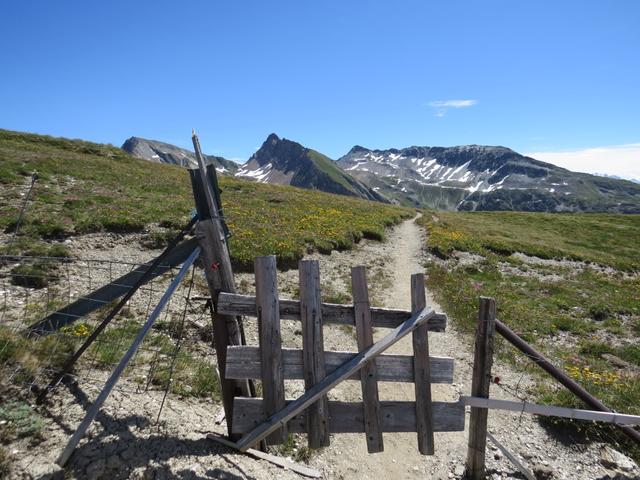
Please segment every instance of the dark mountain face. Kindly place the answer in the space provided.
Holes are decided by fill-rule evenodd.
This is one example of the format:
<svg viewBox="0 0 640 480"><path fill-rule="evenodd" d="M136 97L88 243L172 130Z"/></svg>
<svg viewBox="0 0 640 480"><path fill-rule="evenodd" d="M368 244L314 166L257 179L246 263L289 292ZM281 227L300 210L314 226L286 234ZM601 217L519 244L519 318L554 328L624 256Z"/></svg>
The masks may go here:
<svg viewBox="0 0 640 480"><path fill-rule="evenodd" d="M411 147L403 149L369 150L360 146L355 147L346 155L338 160L338 164L348 173L377 189L388 197L404 204L424 207L454 210L502 210L594 212L601 211L628 213L640 213L640 187L630 182L571 172L565 169L521 155L514 151L504 147L470 145L446 148L442 147Z"/></svg>
<svg viewBox="0 0 640 480"><path fill-rule="evenodd" d="M241 167L235 175L239 177L250 179L260 182L290 185L302 188L313 189L339 194L380 201L387 201L384 197L344 172L335 162L319 152L307 148L296 142L279 138L276 134L271 134L256 153Z"/></svg>
<svg viewBox="0 0 640 480"><path fill-rule="evenodd" d="M189 168L197 168L198 166L196 157L194 152L184 149L175 146L167 143L135 137L131 137L125 141L121 148L133 156L155 162L179 165ZM224 174L232 174L236 172L239 166L236 163L221 157L205 155L205 161L209 164L213 164L218 172Z"/></svg>

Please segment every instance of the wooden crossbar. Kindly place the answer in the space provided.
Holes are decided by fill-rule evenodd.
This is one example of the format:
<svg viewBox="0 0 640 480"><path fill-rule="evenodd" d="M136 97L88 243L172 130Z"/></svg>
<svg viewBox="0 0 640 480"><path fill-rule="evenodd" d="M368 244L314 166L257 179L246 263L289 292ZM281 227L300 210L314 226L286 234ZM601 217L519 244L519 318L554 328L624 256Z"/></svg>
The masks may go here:
<svg viewBox="0 0 640 480"><path fill-rule="evenodd" d="M292 418L312 404L338 384L363 368L368 363L421 325L425 324L436 314L432 308L426 308L413 315L383 338L365 350L360 352L349 361L345 363L322 380L309 389L301 396L270 417L250 432L243 436L238 442L238 446L241 451L245 451L252 446L266 437L272 432L285 425Z"/></svg>
<svg viewBox="0 0 640 480"><path fill-rule="evenodd" d="M594 421L612 423L619 425L640 425L640 416L617 413L603 412L554 406L540 405L532 403L488 398L474 397L467 397L463 396L459 400L466 405L477 408L488 409L494 409L528 413L545 416L551 416L574 419L589 421Z"/></svg>
<svg viewBox="0 0 640 480"><path fill-rule="evenodd" d="M223 292L218 296L218 313L232 315L238 315L255 316L256 308L256 298L250 295L232 294ZM370 307L373 328L395 328L407 320L411 315L411 311ZM343 305L327 303L321 303L322 320L324 324L330 324L355 325L354 310L353 305ZM300 302L296 300L279 299L280 319L295 320L300 320ZM427 323L428 330L432 332L442 332L446 330L447 316L443 313L436 312Z"/></svg>
<svg viewBox="0 0 640 480"><path fill-rule="evenodd" d="M411 401L385 401L380 402L381 420L381 427L383 432L416 432L416 403ZM363 418L364 420L363 404L337 401L329 401L329 432L334 433L364 433ZM235 399L233 427L234 434L244 434L256 428L266 417L264 413L262 400L258 398L239 397ZM433 432L442 432L464 431L465 421L464 404L460 402L443 402L433 401L432 405L433 413ZM306 412L301 412L290 419L287 423L288 431L292 433L307 433ZM286 405L292 404L290 399Z"/></svg>
<svg viewBox="0 0 640 480"><path fill-rule="evenodd" d="M246 346L228 346L227 352L226 379L259 379L261 375L260 358L260 352L258 347ZM377 357L374 361L376 365L378 374L378 381L413 383L415 379L414 374L414 357L409 355L385 354ZM430 383L449 384L453 383L454 367L454 359L449 357L430 356ZM283 348L282 353L285 380L298 380L303 379L303 350ZM326 372L331 373L341 365L355 356L357 352L325 351L324 355ZM360 380L360 370L346 380Z"/></svg>

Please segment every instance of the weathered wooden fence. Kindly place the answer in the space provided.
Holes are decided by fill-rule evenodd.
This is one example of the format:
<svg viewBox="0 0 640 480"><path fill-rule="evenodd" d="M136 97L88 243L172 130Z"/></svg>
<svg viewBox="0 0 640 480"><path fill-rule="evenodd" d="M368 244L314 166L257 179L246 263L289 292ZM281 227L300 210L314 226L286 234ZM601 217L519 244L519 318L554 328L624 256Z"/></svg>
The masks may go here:
<svg viewBox="0 0 640 480"><path fill-rule="evenodd" d="M328 445L330 433L365 433L369 453L383 451L383 432L417 432L419 452L426 455L434 453L433 432L464 431L464 407L461 403L433 402L431 398L431 383L453 383L453 358L429 356L428 331L444 331L447 317L425 307L424 275L418 274L411 276L412 311L382 309L370 307L365 268L360 266L352 269L353 306L321 303L319 264L315 260L301 261L299 265L300 300L285 300L278 297L275 256L257 258L255 262L256 297L222 292L218 299L218 313L257 317L260 346L228 346L226 361L226 379L261 379L263 388L263 398L235 397L232 422L233 433L244 435L238 444L241 448L250 446L265 436L270 444L282 442L287 432L308 434L309 448L317 448ZM359 352L324 351L322 327L326 324L354 325ZM415 383L416 401L387 401L379 399L378 385L380 381ZM327 400L326 392L342 381L361 381L362 402L353 403ZM302 349L289 349L281 347L280 320L300 320L302 328ZM413 336L413 355L383 355L379 353L411 332ZM304 380L306 391L298 400L285 399L285 380ZM389 335L374 344L373 328L394 328Z"/></svg>
<svg viewBox="0 0 640 480"><path fill-rule="evenodd" d="M487 430L489 409L496 409L581 420L615 423L625 435L640 445L640 432L631 426L640 423L640 416L615 413L563 371L521 338L506 325L496 318L496 304L493 298L480 297L478 319L475 337L474 358L471 397L461 397L461 403L471 407L465 477L471 480L480 480L485 478L486 441L488 437L499 448L505 451L506 455L527 479L534 480L534 475L503 447ZM492 374L494 335L499 333L504 339L535 363L593 410L585 410L542 405L489 398Z"/></svg>

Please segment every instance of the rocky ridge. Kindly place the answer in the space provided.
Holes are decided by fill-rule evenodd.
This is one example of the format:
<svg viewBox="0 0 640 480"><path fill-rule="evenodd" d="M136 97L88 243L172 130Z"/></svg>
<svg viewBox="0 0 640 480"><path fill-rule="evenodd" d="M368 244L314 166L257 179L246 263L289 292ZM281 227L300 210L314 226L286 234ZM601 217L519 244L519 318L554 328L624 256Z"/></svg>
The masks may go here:
<svg viewBox="0 0 640 480"><path fill-rule="evenodd" d="M158 163L164 163L182 166L189 168L197 168L198 164L194 152L166 143L154 140L150 140L134 136L126 140L121 148L133 156L139 158ZM237 171L238 165L234 162L218 156L204 155L207 163L214 165L217 171L222 174L232 174Z"/></svg>
<svg viewBox="0 0 640 480"><path fill-rule="evenodd" d="M357 145L338 160L338 164L346 171L383 194L401 203L415 206L453 210L511 210L557 212L589 212L604 211L622 213L640 213L640 186L629 181L574 172L524 156L510 149L499 146L466 145L451 147L410 147L402 149L372 150Z"/></svg>
<svg viewBox="0 0 640 480"><path fill-rule="evenodd" d="M342 170L336 162L316 151L305 147L298 143L283 138L271 133L261 147L237 172L235 176L260 182L287 185L345 195L386 202L384 197L363 183Z"/></svg>

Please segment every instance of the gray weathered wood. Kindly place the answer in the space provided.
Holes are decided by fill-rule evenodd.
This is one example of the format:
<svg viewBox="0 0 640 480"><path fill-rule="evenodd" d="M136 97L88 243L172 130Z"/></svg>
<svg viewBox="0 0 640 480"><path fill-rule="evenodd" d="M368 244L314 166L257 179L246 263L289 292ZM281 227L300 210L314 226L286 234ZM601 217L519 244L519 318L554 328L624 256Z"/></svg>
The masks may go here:
<svg viewBox="0 0 640 480"><path fill-rule="evenodd" d="M640 425L640 416L613 412L602 412L598 411L536 404L527 402L485 398L461 396L460 401L466 405L479 408L502 410L546 416L552 416L580 420L613 423L617 425Z"/></svg>
<svg viewBox="0 0 640 480"><path fill-rule="evenodd" d="M261 357L261 376L265 410L268 415L272 415L284 407L285 401L283 367L281 345L279 309L278 301L276 256L272 256L257 257L254 262L257 305L257 312L259 337ZM284 442L287 436L286 429L277 429L267 439L268 443L276 444Z"/></svg>
<svg viewBox="0 0 640 480"><path fill-rule="evenodd" d="M471 393L473 397L488 398L493 357L493 340L495 329L496 308L495 300L491 298L481 297L480 301L478 321L475 342ZM479 480L485 478L485 461L487 433L487 409L471 407L471 411L466 466L466 476L471 480Z"/></svg>
<svg viewBox="0 0 640 480"><path fill-rule="evenodd" d="M300 299L303 345L303 365L305 388L308 389L319 382L326 376L324 355L323 328L321 313L320 280L319 264L318 260L299 261L299 277ZM308 446L315 449L329 445L330 441L328 426L328 397L324 395L307 409L308 437Z"/></svg>
<svg viewBox="0 0 640 480"><path fill-rule="evenodd" d="M223 401L229 434L231 438L232 422L233 398L240 395L249 397L251 389L248 381L228 381L225 376L226 366L226 352L228 345L240 345L244 343L241 329L235 316L220 314L217 309L219 292L235 293L235 285L226 235L220 215L221 207L218 193L207 179L207 171L197 135L193 131L192 140L198 164L202 189L206 198L208 214L198 211L200 220L196 228L196 235L202 251L202 262L213 306L212 315L214 344L217 358ZM216 172L214 168L213 173L213 181L217 184ZM198 206L197 196L194 190L194 198Z"/></svg>
<svg viewBox="0 0 640 480"><path fill-rule="evenodd" d="M375 362L370 362L361 369L361 383L363 403L364 424L368 453L375 453L383 451L383 439L381 425L377 379L377 370ZM358 350L362 351L373 345L373 330L371 324L371 315L368 289L365 266L358 266L351 269L352 290L354 306L354 313Z"/></svg>
<svg viewBox="0 0 640 480"><path fill-rule="evenodd" d="M415 402L407 401L383 401L380 404L383 432L416 432ZM364 433L362 403L352 403L336 401L329 401L329 429L331 433ZM266 419L264 414L261 399L240 397L236 401L233 424L235 434L243 434L249 432ZM433 403L433 428L435 432L441 432L464 431L465 416L463 403L437 402ZM306 433L306 414L302 412L289 420L287 424L290 433Z"/></svg>
<svg viewBox="0 0 640 480"><path fill-rule="evenodd" d="M221 293L218 300L218 312L225 314L255 316L255 297L248 295ZM372 324L373 328L395 328L411 316L411 312L404 310L399 310L371 307ZM353 306L327 303L322 303L322 315L323 323L330 324L355 325ZM300 320L300 301L294 300L280 299L280 318L288 320ZM445 313L437 313L428 322L428 330L434 332L444 332L446 327L447 319Z"/></svg>
<svg viewBox="0 0 640 480"><path fill-rule="evenodd" d="M264 460L287 470L293 471L301 475L311 478L322 478L321 472L303 465L293 462L288 459L269 454L258 450L248 449L245 453L258 459ZM237 451L237 445L233 442L216 434L211 433L207 434L207 438Z"/></svg>
<svg viewBox="0 0 640 480"><path fill-rule="evenodd" d="M338 384L348 378L361 369L370 361L409 334L416 328L425 323L436 313L433 309L427 308L413 315L402 324L393 330L382 339L367 349L359 353L350 360L328 375L320 382L313 386L297 399L275 414L270 416L267 420L245 435L237 442L240 450L244 451L264 438L279 427L285 425L287 421L305 409Z"/></svg>
<svg viewBox="0 0 640 480"><path fill-rule="evenodd" d="M250 346L229 346L227 350L227 364L226 377L230 379L259 379L261 375L260 356L259 348ZM378 356L374 361L377 367L378 381L413 383L415 379L413 357L408 355L387 354ZM430 364L431 383L444 383L449 384L453 382L454 360L449 357L429 356ZM284 379L289 380L299 380L304 378L303 367L303 350L283 348ZM354 357L357 353L353 352L325 351L324 356L326 374L331 373L342 364ZM348 380L360 380L360 371L351 376Z"/></svg>
<svg viewBox="0 0 640 480"><path fill-rule="evenodd" d="M217 359L223 402L229 435L232 436L231 431L233 400L234 396L250 396L248 381L227 379L225 375L227 351L228 345L239 345L243 343L238 324L235 316L216 313L212 313L213 341ZM206 279L211 297L214 303L222 287L221 274L211 266L219 260L221 253L215 249L220 245L215 239L220 237L212 220L200 220L196 227L196 235L202 250L201 257ZM233 283L225 282L226 287L235 290Z"/></svg>
<svg viewBox="0 0 640 480"><path fill-rule="evenodd" d="M416 406L416 420L418 447L422 455L434 455L434 439L432 423L433 423L431 385L428 380L431 376L430 372L429 349L428 332L425 326L421 326L412 333L413 339L415 384ZM416 312L426 307L424 274L413 274L411 278L411 297L412 311Z"/></svg>

